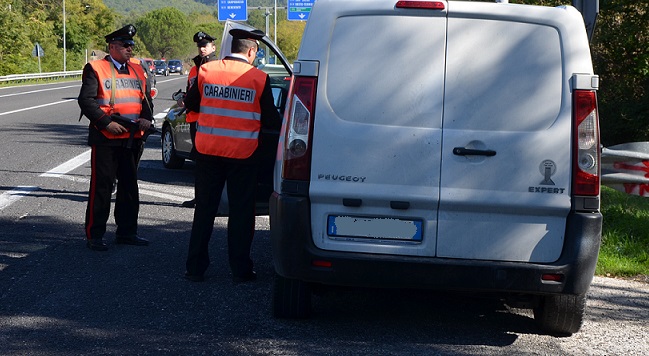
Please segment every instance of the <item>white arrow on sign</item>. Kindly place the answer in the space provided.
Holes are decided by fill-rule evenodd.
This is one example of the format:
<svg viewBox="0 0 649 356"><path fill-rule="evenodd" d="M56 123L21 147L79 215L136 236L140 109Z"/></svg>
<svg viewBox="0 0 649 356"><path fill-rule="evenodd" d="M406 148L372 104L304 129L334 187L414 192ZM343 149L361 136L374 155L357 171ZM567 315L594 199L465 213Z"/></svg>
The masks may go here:
<svg viewBox="0 0 649 356"><path fill-rule="evenodd" d="M305 15L302 13L301 12L298 16L302 19L306 16L307 15Z"/></svg>
<svg viewBox="0 0 649 356"><path fill-rule="evenodd" d="M233 19L237 16L236 15L235 13L231 13L229 16Z"/></svg>

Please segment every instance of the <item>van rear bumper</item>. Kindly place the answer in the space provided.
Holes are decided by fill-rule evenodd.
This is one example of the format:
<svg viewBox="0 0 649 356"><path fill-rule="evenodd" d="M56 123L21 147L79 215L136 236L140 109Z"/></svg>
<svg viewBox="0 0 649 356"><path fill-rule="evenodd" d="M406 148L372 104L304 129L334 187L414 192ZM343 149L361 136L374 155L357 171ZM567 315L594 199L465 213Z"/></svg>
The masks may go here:
<svg viewBox="0 0 649 356"><path fill-rule="evenodd" d="M587 292L595 271L601 237L602 215L598 213L569 213L563 252L556 262L547 264L432 258L332 251L318 249L311 240L310 207L308 198L274 193L270 197L270 222L275 271L283 277L328 285L368 287L438 289L448 290L537 294L583 294ZM560 281L544 281L541 277L546 274L556 274L564 276ZM324 267L315 261L330 263L330 267Z"/></svg>

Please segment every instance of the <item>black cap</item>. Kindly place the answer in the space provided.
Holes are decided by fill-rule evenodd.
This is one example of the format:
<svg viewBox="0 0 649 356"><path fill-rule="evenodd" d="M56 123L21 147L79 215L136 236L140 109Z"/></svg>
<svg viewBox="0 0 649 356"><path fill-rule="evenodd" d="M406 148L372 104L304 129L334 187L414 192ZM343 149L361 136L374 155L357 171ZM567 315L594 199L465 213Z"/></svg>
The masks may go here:
<svg viewBox="0 0 649 356"><path fill-rule="evenodd" d="M199 31L194 35L193 40L197 43L197 47L203 47L209 43L213 42L214 40L215 39L208 34L202 31Z"/></svg>
<svg viewBox="0 0 649 356"><path fill-rule="evenodd" d="M136 33L136 29L131 23L105 36L106 42L109 43L115 41L120 41L126 44L134 45L133 37Z"/></svg>
<svg viewBox="0 0 649 356"><path fill-rule="evenodd" d="M265 35L265 34L262 30L257 30L249 31L241 29L233 29L228 32L234 37L232 38L240 39L257 40L261 40Z"/></svg>

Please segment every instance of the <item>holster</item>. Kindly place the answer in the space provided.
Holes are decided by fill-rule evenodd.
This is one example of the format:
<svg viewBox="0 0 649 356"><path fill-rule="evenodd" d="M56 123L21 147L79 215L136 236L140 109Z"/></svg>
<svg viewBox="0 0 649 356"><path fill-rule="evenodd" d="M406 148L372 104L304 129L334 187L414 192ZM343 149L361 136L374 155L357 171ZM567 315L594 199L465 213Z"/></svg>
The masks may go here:
<svg viewBox="0 0 649 356"><path fill-rule="evenodd" d="M135 134L139 128L139 124L132 120L122 116L118 114L112 114L111 117L112 120L126 127L129 131L129 136L126 147L131 149Z"/></svg>

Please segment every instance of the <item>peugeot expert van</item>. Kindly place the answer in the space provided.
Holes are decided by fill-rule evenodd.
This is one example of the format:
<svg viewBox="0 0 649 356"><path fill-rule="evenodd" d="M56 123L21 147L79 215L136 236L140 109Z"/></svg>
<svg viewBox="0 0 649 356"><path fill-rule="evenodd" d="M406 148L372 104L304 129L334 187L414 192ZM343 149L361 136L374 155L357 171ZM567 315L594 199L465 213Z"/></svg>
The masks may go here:
<svg viewBox="0 0 649 356"><path fill-rule="evenodd" d="M599 126L596 93L599 83L592 66L587 35L581 13L571 6L547 7L513 4L450 1L318 0L310 13L296 62L277 156L274 190L270 203L271 236L276 274L273 304L274 316L296 318L309 316L311 291L314 286L344 286L435 289L499 294L512 305L531 308L541 327L549 333L572 334L582 325L587 292L594 273L601 239Z"/></svg>

